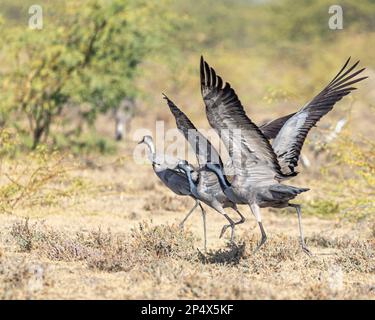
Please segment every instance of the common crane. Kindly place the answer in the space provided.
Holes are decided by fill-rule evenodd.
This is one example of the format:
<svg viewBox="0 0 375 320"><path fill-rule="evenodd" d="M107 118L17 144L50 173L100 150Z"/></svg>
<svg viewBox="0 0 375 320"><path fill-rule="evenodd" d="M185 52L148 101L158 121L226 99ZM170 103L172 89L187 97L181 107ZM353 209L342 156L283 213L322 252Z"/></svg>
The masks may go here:
<svg viewBox="0 0 375 320"><path fill-rule="evenodd" d="M188 178L190 189L194 196L224 216L228 220L229 224L223 226L220 235L220 239L228 227L232 228L231 237L231 243L234 239L234 227L239 224L244 223L245 219L238 209L236 205L225 196L215 173L213 173L205 167L208 163L214 163L219 165L223 171L223 164L218 152L214 147L197 129L186 115L164 94L164 99L166 100L169 107L176 120L176 126L190 144L195 152L199 166L197 182L191 177L194 170L189 164L184 161L180 162L178 167L184 171ZM260 127L262 131L268 139L274 138L284 123L295 114L291 114L266 123ZM239 221L235 222L225 213L224 209L229 207L236 211L240 217Z"/></svg>
<svg viewBox="0 0 375 320"><path fill-rule="evenodd" d="M211 144L196 128L186 115L164 94L164 99L166 100L171 112L175 118L177 127L192 147L196 155L199 167L198 172L198 178L195 182L192 177L193 169L186 161L180 161L177 166L186 173L189 182L190 190L194 197L224 216L232 229L231 236L231 240L233 243L234 235L234 229L235 225L243 223L246 220L237 208L236 204L229 200L224 193L217 178L216 174L205 168L206 163L217 163L223 169L223 165L221 159L217 151ZM235 222L227 215L224 209L229 207L236 211L240 217L239 221ZM220 237L222 236L226 228L223 227Z"/></svg>
<svg viewBox="0 0 375 320"><path fill-rule="evenodd" d="M173 192L178 195L184 196L188 196L192 197L196 201L193 207L187 214L180 224L181 229L189 216L193 213L195 209L199 206L201 210L203 222L204 236L204 247L206 251L206 213L203 207L198 199L192 194L186 174L175 168L180 160L175 159L174 161L170 161L175 165L168 165L164 162L158 160L156 153L154 144L151 136L146 135L138 144L144 143L148 148L148 157L152 164L153 169L155 173L164 184Z"/></svg>
<svg viewBox="0 0 375 320"><path fill-rule="evenodd" d="M113 116L115 120L115 139L118 141L122 140L125 135L129 132L130 128L131 121L134 117L136 108L136 104L133 98L124 98L117 107L113 109Z"/></svg>
<svg viewBox="0 0 375 320"><path fill-rule="evenodd" d="M247 204L256 218L261 234L261 240L257 247L255 252L264 244L267 238L261 219L260 208L269 207L281 208L286 207L292 207L296 209L298 219L301 247L306 254L311 254L305 243L303 234L300 205L290 203L298 194L310 190L282 184L281 182L297 175L296 169L301 149L309 130L327 113L333 108L334 104L355 89L352 85L368 77L354 78L366 68L353 72L359 61L347 69L350 57L342 68L329 84L317 95L286 121L271 144L254 123L248 118L242 105L235 92L228 82L224 84L222 78L216 74L215 70L201 57L200 71L202 96L206 107L206 115L210 124L218 134L229 152L235 171L232 182L228 182L220 166L208 163L206 167L216 173L226 196L233 202L239 204Z"/></svg>

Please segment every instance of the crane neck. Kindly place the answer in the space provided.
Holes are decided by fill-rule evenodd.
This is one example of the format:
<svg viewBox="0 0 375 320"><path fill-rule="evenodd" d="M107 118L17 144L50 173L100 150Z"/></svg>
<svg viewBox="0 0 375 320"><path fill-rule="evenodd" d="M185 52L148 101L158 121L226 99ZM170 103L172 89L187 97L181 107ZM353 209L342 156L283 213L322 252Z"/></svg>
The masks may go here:
<svg viewBox="0 0 375 320"><path fill-rule="evenodd" d="M193 180L192 176L191 171L185 170L184 171L187 176L189 184L190 190L193 194L196 193L197 193L197 187L194 181Z"/></svg>
<svg viewBox="0 0 375 320"><path fill-rule="evenodd" d="M215 173L218 178L220 185L223 190L225 190L231 187L231 185L227 179L224 175L221 169L217 168L218 167L216 167L210 168L210 170Z"/></svg>
<svg viewBox="0 0 375 320"><path fill-rule="evenodd" d="M148 150L148 154L147 154L149 159L152 163L153 165L155 164L156 154L155 150L155 146L153 142L154 141L145 141L146 146L147 144Z"/></svg>

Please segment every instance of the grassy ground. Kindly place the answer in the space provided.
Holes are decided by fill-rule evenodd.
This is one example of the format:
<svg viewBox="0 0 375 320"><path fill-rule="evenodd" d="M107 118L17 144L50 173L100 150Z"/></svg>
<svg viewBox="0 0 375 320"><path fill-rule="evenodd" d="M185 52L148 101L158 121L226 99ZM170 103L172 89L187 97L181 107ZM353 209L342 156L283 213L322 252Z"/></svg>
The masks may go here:
<svg viewBox="0 0 375 320"><path fill-rule="evenodd" d="M39 299L83 299L129 299L133 298L168 299L180 298L223 299L339 299L375 299L375 224L371 216L355 221L336 217L325 219L309 215L303 217L307 243L315 255L310 258L299 249L296 213L264 210L264 224L269 236L267 244L256 254L252 253L259 238L259 231L247 207L242 209L249 220L236 231L236 246L230 246L227 239L218 239L220 229L225 221L216 212L208 211L208 253L204 253L202 247L202 224L198 211L188 220L185 230L179 230L178 224L193 203L192 199L176 197L160 184L149 166L140 167L131 161L115 162L110 156L79 163L80 167L66 173L64 177L49 181L43 189L50 192L48 203L34 194L14 209L12 214L0 214L0 297L8 299L22 298ZM307 194L299 199L301 203L309 198ZM61 194L61 188L72 191Z"/></svg>

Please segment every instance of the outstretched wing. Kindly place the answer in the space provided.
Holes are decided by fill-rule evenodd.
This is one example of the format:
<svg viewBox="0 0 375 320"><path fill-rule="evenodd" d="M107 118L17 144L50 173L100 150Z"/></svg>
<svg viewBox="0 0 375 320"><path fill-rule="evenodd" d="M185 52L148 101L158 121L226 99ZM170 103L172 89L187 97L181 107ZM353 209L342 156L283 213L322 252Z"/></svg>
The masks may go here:
<svg viewBox="0 0 375 320"><path fill-rule="evenodd" d="M269 140L275 138L280 130L287 120L295 114L296 113L292 113L292 114L287 115L265 123L259 126L259 128L264 136ZM224 171L226 174L228 179L230 179L230 177L233 173L232 159L228 159L230 160L224 165Z"/></svg>
<svg viewBox="0 0 375 320"><path fill-rule="evenodd" d="M263 134L267 139L274 139L277 135L283 126L286 122L288 120L293 116L296 114L294 113L287 115L268 122L263 124L259 126L259 128Z"/></svg>
<svg viewBox="0 0 375 320"><path fill-rule="evenodd" d="M220 136L230 155L236 176L244 177L248 183L256 183L274 181L274 179L279 179L283 176L275 154L269 142L256 125L248 118L242 105L235 92L228 83L223 84L222 78L216 75L215 70L206 63L201 56L200 74L201 80L201 90L203 99L206 106L206 114L210 124ZM244 179L235 179L237 181Z"/></svg>
<svg viewBox="0 0 375 320"><path fill-rule="evenodd" d="M217 151L214 147L196 128L187 116L164 94L164 99L166 100L169 107L171 111L175 118L177 127L191 145L193 149L196 154L198 163L201 169L206 163L213 163L218 164L222 166L222 162L220 157Z"/></svg>
<svg viewBox="0 0 375 320"><path fill-rule="evenodd" d="M367 77L354 78L366 69L364 68L354 71L359 61L347 69L350 59L350 57L342 68L329 84L324 89L293 116L288 120L277 135L272 144L274 150L277 156L281 169L284 174L298 174L294 170L297 165L302 146L309 131L323 116L329 112L338 101L355 89L352 85L367 78Z"/></svg>
<svg viewBox="0 0 375 320"><path fill-rule="evenodd" d="M201 170L199 172L199 183L201 186L217 193L221 191L220 184L214 172L204 169L205 164L210 163L218 164L223 168L222 161L217 151L214 147L196 128L186 115L165 95L164 96L170 109L175 118L177 127L182 133L193 149L196 154L198 163Z"/></svg>

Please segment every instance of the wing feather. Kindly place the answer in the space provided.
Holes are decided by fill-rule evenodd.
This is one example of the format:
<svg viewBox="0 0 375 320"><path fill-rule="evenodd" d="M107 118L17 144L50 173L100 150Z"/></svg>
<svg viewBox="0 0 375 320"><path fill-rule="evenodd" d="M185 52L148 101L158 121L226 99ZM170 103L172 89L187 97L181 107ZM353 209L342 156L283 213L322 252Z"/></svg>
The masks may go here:
<svg viewBox="0 0 375 320"><path fill-rule="evenodd" d="M215 70L201 57L200 73L201 81L201 91L204 102L206 106L206 114L210 124L220 136L230 155L235 175L246 176L247 181L253 183L259 183L279 179L283 176L275 154L269 142L258 127L248 118L242 105L235 92L231 87L229 83L225 83L224 88L222 78L216 74Z"/></svg>
<svg viewBox="0 0 375 320"><path fill-rule="evenodd" d="M346 70L350 60L350 57L337 74L325 88L309 102L290 118L281 129L274 140L272 146L276 154L283 173L288 174L296 173L294 168L297 166L301 150L306 137L310 129L326 114L332 109L336 102L340 101L343 97L349 94L357 88L351 86L367 78L367 77L354 78L365 70L365 68L352 72L359 64L359 60Z"/></svg>
<svg viewBox="0 0 375 320"><path fill-rule="evenodd" d="M204 169L204 166L208 163L212 163L220 165L223 169L223 164L218 152L206 137L199 132L191 121L165 94L164 96L171 111L175 118L177 127L192 147L197 157L197 160L200 168L199 175L199 183L201 187L219 192L221 191L220 185L215 173Z"/></svg>
<svg viewBox="0 0 375 320"><path fill-rule="evenodd" d="M287 115L268 122L261 125L259 128L263 134L267 139L274 139L285 123L288 120L296 113L292 113L292 114Z"/></svg>

